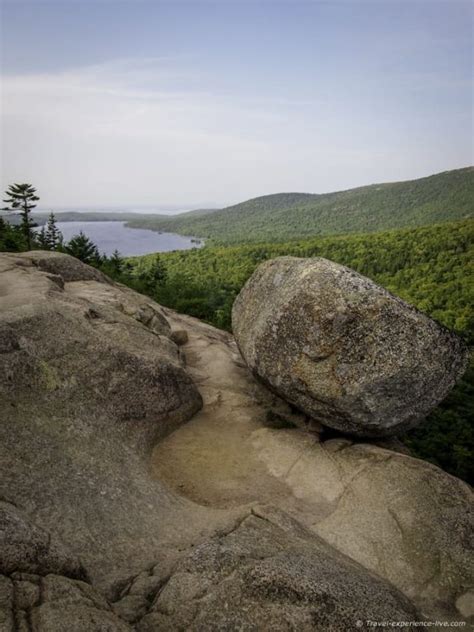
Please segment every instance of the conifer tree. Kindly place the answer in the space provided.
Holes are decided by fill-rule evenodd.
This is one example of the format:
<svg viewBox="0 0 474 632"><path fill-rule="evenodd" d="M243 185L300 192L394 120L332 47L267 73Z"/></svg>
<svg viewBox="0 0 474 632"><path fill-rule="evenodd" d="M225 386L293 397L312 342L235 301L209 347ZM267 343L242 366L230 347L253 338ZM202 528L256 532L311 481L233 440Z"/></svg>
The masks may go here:
<svg viewBox="0 0 474 632"><path fill-rule="evenodd" d="M63 239L62 234L59 230L56 225L56 220L53 212L51 212L49 216L45 234L46 244L48 249L53 250L57 250L62 243Z"/></svg>
<svg viewBox="0 0 474 632"><path fill-rule="evenodd" d="M114 272L119 273L122 271L124 263L122 258L118 250L116 248L109 260L111 266Z"/></svg>
<svg viewBox="0 0 474 632"><path fill-rule="evenodd" d="M21 184L13 184L8 187L6 191L7 199L2 200L10 205L3 210L10 211L20 211L21 221L21 226L28 250L31 250L33 238L32 229L36 224L31 219L31 212L37 205L32 203L38 201L39 197L36 194L36 189L30 184L25 183Z"/></svg>
<svg viewBox="0 0 474 632"><path fill-rule="evenodd" d="M168 275L166 266L164 262L157 253L148 271L148 276L151 281L156 284L162 284L166 282Z"/></svg>
<svg viewBox="0 0 474 632"><path fill-rule="evenodd" d="M45 250L49 250L48 239L47 241L46 233L46 229L44 225L43 225L40 231L36 234L35 239L40 248Z"/></svg>
<svg viewBox="0 0 474 632"><path fill-rule="evenodd" d="M13 252L21 251L25 249L25 244L22 232L20 226L12 225L2 217L0 217L0 251Z"/></svg>
<svg viewBox="0 0 474 632"><path fill-rule="evenodd" d="M158 254L156 254L148 267L140 272L138 276L139 280L144 284L144 288L146 292L154 292L158 286L165 284L168 278L168 272L165 264Z"/></svg>
<svg viewBox="0 0 474 632"><path fill-rule="evenodd" d="M101 261L101 258L97 247L81 230L80 233L72 238L65 246L65 251L69 254L88 264L99 265Z"/></svg>

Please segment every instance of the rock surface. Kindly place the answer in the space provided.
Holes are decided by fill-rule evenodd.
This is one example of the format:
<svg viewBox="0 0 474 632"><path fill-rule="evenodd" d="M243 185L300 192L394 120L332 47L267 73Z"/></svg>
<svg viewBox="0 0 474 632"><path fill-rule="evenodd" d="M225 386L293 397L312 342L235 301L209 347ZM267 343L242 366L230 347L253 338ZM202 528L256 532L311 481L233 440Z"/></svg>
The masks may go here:
<svg viewBox="0 0 474 632"><path fill-rule="evenodd" d="M353 630L357 620L419 620L423 617L457 619L471 615L472 494L468 486L428 464L379 447L341 439L326 440L320 428L254 380L241 359L232 336L200 322L165 309L64 255L36 252L0 257L0 631L77 632L241 629L246 630ZM179 349L173 341L175 331L187 331Z"/></svg>
<svg viewBox="0 0 474 632"><path fill-rule="evenodd" d="M369 619L395 621L420 620L421 615L400 592L335 551L325 543L280 512L266 508L256 508L229 533L202 544L178 563L166 584L156 597L148 615L143 617L137 629L141 632L160 630L266 630L285 631L289 630L338 632L357 628L356 621Z"/></svg>
<svg viewBox="0 0 474 632"><path fill-rule="evenodd" d="M370 437L388 436L405 430L417 424L445 397L467 366L468 353L461 339L401 300L366 278L345 267L322 258L307 259L281 257L261 264L241 291L234 304L232 315L233 331L243 357L254 374L277 393L306 413L325 425L349 434Z"/></svg>
<svg viewBox="0 0 474 632"><path fill-rule="evenodd" d="M80 558L94 582L106 588L113 583L113 575L128 577L153 561L169 536L180 547L180 536L186 544L214 531L215 524L228 519L209 510L190 507L148 476L148 456L156 442L191 417L202 405L201 396L185 369L179 349L169 338L171 329L159 306L143 296L108 281L102 274L64 254L35 252L0 256L0 499L19 507L25 516L33 516L37 527L66 541L72 554ZM181 520L184 525L175 538L175 524Z"/></svg>
<svg viewBox="0 0 474 632"><path fill-rule="evenodd" d="M0 573L6 575L16 572L36 574L59 573L71 578L84 579L88 576L77 558L71 554L59 540L37 525L26 515L12 504L0 501Z"/></svg>
<svg viewBox="0 0 474 632"><path fill-rule="evenodd" d="M15 573L9 578L0 575L0 631L5 632L27 632L31 630L38 632L116 632L132 632L132 628L114 613L109 603L88 583L57 575L49 574L45 576L21 573Z"/></svg>
<svg viewBox="0 0 474 632"><path fill-rule="evenodd" d="M190 317L164 310L173 327L187 329L190 341L185 347L188 371L200 389L204 402L203 409L190 421L156 445L152 457L152 472L156 479L166 482L177 492L200 504L227 509L258 502L269 503L287 512L335 547L365 567L392 582L431 617L458 617L462 613L455 604L472 603L470 588L474 581L474 497L468 485L426 462L392 450L346 438L325 439L310 426L304 431L286 426L276 428L268 419L268 411L284 409L284 403L254 380L243 364L233 337Z"/></svg>

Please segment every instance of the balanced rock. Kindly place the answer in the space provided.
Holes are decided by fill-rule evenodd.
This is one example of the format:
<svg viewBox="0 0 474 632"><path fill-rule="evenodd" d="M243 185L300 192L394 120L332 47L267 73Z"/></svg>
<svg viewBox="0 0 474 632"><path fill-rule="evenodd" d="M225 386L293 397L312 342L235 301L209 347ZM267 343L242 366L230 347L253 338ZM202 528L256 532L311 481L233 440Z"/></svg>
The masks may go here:
<svg viewBox="0 0 474 632"><path fill-rule="evenodd" d="M415 426L444 398L464 371L467 363L467 349L459 337L368 279L345 267L322 258L307 259L282 257L261 264L248 281L235 301L232 314L233 331L241 353L254 375L282 397L325 425L350 434L369 437L388 436Z"/></svg>

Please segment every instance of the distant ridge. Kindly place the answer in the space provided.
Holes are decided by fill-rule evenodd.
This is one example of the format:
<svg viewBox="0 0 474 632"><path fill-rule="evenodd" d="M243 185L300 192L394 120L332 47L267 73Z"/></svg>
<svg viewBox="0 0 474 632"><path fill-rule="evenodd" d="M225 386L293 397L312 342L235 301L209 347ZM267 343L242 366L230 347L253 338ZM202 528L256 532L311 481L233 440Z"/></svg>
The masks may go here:
<svg viewBox="0 0 474 632"><path fill-rule="evenodd" d="M474 167L470 166L462 169L452 170L415 180L376 184L327 194L289 193L279 193L259 197L219 210L202 210L168 217L134 217L128 222L129 226L146 228L208 238L224 244L263 241L282 241L290 239L321 235L374 232L398 228L426 225L474 217Z"/></svg>
<svg viewBox="0 0 474 632"><path fill-rule="evenodd" d="M111 221L122 221L126 222L133 219L149 218L152 217L158 219L167 217L166 215L154 214L155 215L136 213L125 211L53 211L57 222L72 222L76 221L80 222ZM32 216L33 220L40 226L46 223L50 213L45 211L33 211ZM0 217L6 218L10 223L15 224L21 222L19 213L4 212L0 212Z"/></svg>
<svg viewBox="0 0 474 632"><path fill-rule="evenodd" d="M115 221L146 220L151 218L155 220L167 219L171 215L156 213L146 213L127 211L95 211L79 210L77 211L68 210L64 211L53 211L57 222L92 222ZM32 218L40 226L46 223L51 211L33 211ZM21 219L18 211L14 213L10 212L0 211L0 217L6 218L11 224L19 224ZM180 214L180 218L192 213L194 217L212 212L219 209L198 209L191 211L186 211Z"/></svg>

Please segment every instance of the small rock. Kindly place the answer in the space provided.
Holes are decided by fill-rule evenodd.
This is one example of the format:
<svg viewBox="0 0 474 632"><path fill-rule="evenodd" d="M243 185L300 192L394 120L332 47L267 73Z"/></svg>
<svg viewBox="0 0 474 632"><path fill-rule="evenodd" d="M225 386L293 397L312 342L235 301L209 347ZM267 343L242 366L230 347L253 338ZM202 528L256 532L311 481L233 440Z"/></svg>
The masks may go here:
<svg viewBox="0 0 474 632"><path fill-rule="evenodd" d="M186 344L189 340L188 333L186 330L176 330L171 332L171 340L177 344L178 346L182 346Z"/></svg>

